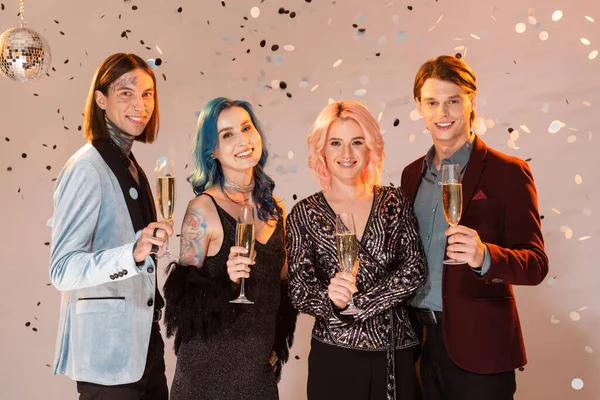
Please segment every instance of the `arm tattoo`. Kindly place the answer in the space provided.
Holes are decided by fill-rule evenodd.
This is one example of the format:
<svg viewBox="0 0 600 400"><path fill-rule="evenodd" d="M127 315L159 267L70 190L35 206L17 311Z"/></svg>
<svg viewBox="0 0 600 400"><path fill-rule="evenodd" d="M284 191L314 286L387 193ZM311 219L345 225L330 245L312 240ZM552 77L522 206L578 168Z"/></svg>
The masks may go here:
<svg viewBox="0 0 600 400"><path fill-rule="evenodd" d="M202 246L207 233L207 227L205 215L199 210L191 208L185 215L182 227L180 259L182 263L190 265L201 266L200 264L204 258L206 249Z"/></svg>

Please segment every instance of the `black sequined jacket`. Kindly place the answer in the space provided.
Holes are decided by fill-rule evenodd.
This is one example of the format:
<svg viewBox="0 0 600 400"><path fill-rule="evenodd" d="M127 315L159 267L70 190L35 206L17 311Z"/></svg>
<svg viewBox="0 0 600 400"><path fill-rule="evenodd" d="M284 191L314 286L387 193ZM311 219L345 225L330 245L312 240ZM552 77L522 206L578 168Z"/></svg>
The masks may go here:
<svg viewBox="0 0 600 400"><path fill-rule="evenodd" d="M297 203L288 216L286 244L289 270L288 274L290 295L293 304L299 311L316 317L312 337L326 343L352 349L372 350L406 349L418 345L418 340L409 320L404 300L424 284L426 277L426 261L418 233L416 219L410 201L399 188L375 186L371 212L359 245L358 255L360 267L357 276L357 292L354 296L355 305L366 312L354 317L340 316L328 296L328 286L332 277L341 270L337 258L335 239L335 214L321 192L315 194Z"/></svg>

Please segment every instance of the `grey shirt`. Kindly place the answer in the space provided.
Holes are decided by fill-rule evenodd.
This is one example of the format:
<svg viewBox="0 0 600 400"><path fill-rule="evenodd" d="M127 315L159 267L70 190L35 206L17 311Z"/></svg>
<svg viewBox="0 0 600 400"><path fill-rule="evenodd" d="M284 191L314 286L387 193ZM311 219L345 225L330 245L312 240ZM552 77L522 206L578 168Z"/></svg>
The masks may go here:
<svg viewBox="0 0 600 400"><path fill-rule="evenodd" d="M436 149L432 146L427 153L423 162L422 173L422 179L414 203L414 211L418 220L420 237L422 241L427 259L428 271L428 279L424 286L414 295L410 302L413 307L438 311L442 311L442 283L443 261L446 250L447 240L445 233L449 226L445 218L442 205L441 174L436 168L433 161ZM459 164L462 178L467 166L473 146L474 134L471 134L469 140L450 157L442 160L440 165L449 164ZM479 270L473 270L482 275L486 274L489 269L490 263L489 251L486 246L483 267ZM461 268L463 266L450 266Z"/></svg>

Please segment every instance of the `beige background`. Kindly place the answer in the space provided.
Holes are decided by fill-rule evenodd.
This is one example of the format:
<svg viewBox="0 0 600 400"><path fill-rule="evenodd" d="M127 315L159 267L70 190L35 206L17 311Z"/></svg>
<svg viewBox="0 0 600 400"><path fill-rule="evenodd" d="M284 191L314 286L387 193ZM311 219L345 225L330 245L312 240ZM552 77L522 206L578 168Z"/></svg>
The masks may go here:
<svg viewBox="0 0 600 400"><path fill-rule="evenodd" d="M296 201L318 190L307 168L306 136L315 117L329 99L354 99L365 103L380 120L387 151L383 183L399 184L402 167L426 151L431 142L420 120L413 120L412 79L423 61L441 54L462 53L477 74L479 84L478 131L489 146L530 161L536 179L551 272L540 287L516 289L530 363L518 374L518 399L598 399L600 364L598 280L600 208L597 124L600 102L598 74L600 58L589 60L588 55L600 46L600 2L587 0L563 1L551 0L507 1L429 0L248 1L187 0L89 1L27 0L26 17L30 27L42 32L52 47L54 71L36 83L21 85L0 77L0 173L4 222L0 232L2 277L0 281L0 399L76 399L75 385L68 378L51 376L60 294L49 284L48 267L50 230L45 223L52 214L53 181L69 156L84 143L78 128L89 83L96 66L111 53L131 50L146 59L161 57L163 62L157 69L162 117L160 140L152 146L136 145L134 151L150 176L157 156L176 157L178 176L177 231L192 190L185 180L198 110L212 97L222 95L251 101L265 127L271 153L268 171L277 183L276 191L290 209ZM290 364L285 368L280 390L282 399L304 399L311 318L301 317ZM0 31L17 26L18 1L4 0L5 10L0 12ZM176 364L169 342L167 360L169 382ZM577 377L584 382L583 390L575 391L570 385ZM559 132L548 133L553 120L562 121ZM273 81L286 81L287 89L271 88ZM560 8L565 15L554 23L551 14ZM253 5L260 8L258 19L250 16ZM516 32L518 22L526 26L524 33ZM546 41L539 39L543 30L549 35ZM281 6L291 14L278 14Z"/></svg>

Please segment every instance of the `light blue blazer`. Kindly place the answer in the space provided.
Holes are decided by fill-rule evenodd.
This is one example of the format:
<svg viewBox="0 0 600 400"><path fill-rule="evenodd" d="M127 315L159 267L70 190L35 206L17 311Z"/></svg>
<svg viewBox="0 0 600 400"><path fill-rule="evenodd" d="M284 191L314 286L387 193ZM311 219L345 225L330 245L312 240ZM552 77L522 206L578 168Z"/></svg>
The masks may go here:
<svg viewBox="0 0 600 400"><path fill-rule="evenodd" d="M137 236L133 227L122 189L115 175L94 146L88 143L71 157L61 172L55 186L50 273L52 283L61 293L60 317L53 373L66 375L75 380L107 385L125 384L138 381L142 376L145 366L154 309L155 285L154 263L151 257L147 258L143 266L137 267L131 252ZM129 195L135 198L138 194L133 187Z"/></svg>

